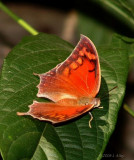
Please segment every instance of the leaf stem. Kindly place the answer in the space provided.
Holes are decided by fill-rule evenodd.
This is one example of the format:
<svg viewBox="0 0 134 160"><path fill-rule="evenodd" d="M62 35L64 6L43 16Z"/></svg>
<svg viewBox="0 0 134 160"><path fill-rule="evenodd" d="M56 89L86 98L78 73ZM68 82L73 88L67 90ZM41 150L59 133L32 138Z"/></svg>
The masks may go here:
<svg viewBox="0 0 134 160"><path fill-rule="evenodd" d="M6 13L14 20L27 31L31 34L33 35L37 35L38 34L38 30L37 32L34 28L31 27L33 26L31 26L21 18L19 17L15 14L9 9L0 1L0 9L4 11Z"/></svg>
<svg viewBox="0 0 134 160"><path fill-rule="evenodd" d="M134 111L126 104L124 104L123 107L133 118L134 116Z"/></svg>

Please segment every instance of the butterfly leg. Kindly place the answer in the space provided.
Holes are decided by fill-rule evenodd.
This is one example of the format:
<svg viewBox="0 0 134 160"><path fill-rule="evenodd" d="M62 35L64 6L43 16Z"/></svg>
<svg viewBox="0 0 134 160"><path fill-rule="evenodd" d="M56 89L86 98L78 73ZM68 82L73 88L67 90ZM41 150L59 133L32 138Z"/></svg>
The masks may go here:
<svg viewBox="0 0 134 160"><path fill-rule="evenodd" d="M88 112L90 116L89 125L90 128L92 128L91 125L91 121L93 120L93 116L92 116L91 112Z"/></svg>

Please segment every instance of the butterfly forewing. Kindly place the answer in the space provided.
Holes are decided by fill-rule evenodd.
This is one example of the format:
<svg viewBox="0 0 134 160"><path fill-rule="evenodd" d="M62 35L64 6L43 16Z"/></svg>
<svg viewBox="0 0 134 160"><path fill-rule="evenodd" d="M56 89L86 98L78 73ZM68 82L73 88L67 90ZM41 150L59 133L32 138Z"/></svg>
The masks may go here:
<svg viewBox="0 0 134 160"><path fill-rule="evenodd" d="M80 41L71 54L64 62L57 66L55 68L44 74L39 75L41 80L40 80L38 96L41 97L45 97L50 99L55 102L61 100L59 99L68 98L73 98L82 97L80 96L86 97L90 96L91 97L95 97L99 90L100 86L100 79L101 77L100 72L100 68L98 56L96 49L92 42L86 37L82 35Z"/></svg>

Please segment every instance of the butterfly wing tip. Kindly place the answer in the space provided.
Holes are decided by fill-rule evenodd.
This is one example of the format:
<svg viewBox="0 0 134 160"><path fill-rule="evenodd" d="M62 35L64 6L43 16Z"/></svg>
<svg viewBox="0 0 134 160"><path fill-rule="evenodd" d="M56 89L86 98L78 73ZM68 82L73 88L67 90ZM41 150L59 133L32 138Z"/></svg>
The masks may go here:
<svg viewBox="0 0 134 160"><path fill-rule="evenodd" d="M36 87L39 89L39 83Z"/></svg>
<svg viewBox="0 0 134 160"><path fill-rule="evenodd" d="M42 94L38 92L37 95L37 97L43 97L43 95Z"/></svg>
<svg viewBox="0 0 134 160"><path fill-rule="evenodd" d="M85 35L81 34L80 33L80 37L83 37Z"/></svg>
<svg viewBox="0 0 134 160"><path fill-rule="evenodd" d="M38 74L33 72L33 75L38 76L40 75Z"/></svg>
<svg viewBox="0 0 134 160"><path fill-rule="evenodd" d="M58 124L54 121L51 121L49 122L53 125L54 125Z"/></svg>
<svg viewBox="0 0 134 160"><path fill-rule="evenodd" d="M80 35L81 40L83 38L87 38L85 35L81 34Z"/></svg>
<svg viewBox="0 0 134 160"><path fill-rule="evenodd" d="M40 97L39 94L38 92L36 96L39 97Z"/></svg>
<svg viewBox="0 0 134 160"><path fill-rule="evenodd" d="M35 103L39 103L35 100L33 100L33 104ZM29 108L31 106L30 104Z"/></svg>
<svg viewBox="0 0 134 160"><path fill-rule="evenodd" d="M17 115L20 116L28 115L28 113L26 112L17 112Z"/></svg>

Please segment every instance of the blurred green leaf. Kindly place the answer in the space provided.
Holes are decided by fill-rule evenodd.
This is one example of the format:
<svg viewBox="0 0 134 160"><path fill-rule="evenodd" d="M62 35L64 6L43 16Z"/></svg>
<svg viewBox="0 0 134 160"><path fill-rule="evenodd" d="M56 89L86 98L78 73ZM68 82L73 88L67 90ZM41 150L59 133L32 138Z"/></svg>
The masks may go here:
<svg viewBox="0 0 134 160"><path fill-rule="evenodd" d="M95 2L101 6L109 12L115 16L120 20L131 29L134 31L134 9L130 2L131 1L121 0L97 0L93 1Z"/></svg>
<svg viewBox="0 0 134 160"><path fill-rule="evenodd" d="M131 107L126 104L123 105L124 110L128 112L133 118L134 116L134 111L130 108Z"/></svg>
<svg viewBox="0 0 134 160"><path fill-rule="evenodd" d="M124 47L128 48L128 52L130 64L130 69L132 67L133 69L134 65L134 38L130 38L123 36L119 35L117 36L125 42L124 44L125 46Z"/></svg>
<svg viewBox="0 0 134 160"><path fill-rule="evenodd" d="M108 44L110 43L112 39L113 31L108 28L102 24L100 23L96 20L84 14L80 13L78 15L78 24L77 28L78 35L81 34L87 35L93 41L95 45Z"/></svg>
<svg viewBox="0 0 134 160"><path fill-rule="evenodd" d="M101 159L103 152L114 129L116 122L119 109L121 105L125 90L125 86L128 70L128 56L124 41L116 37L114 37L110 45L103 46L97 48L99 54L102 76L102 80L100 92L98 96L101 97L107 93L111 89L116 86L118 87L110 93L111 96L101 100L101 105L105 108L101 109L95 109L92 111L94 118L92 122L92 128L89 128L88 122L90 118L88 114L72 121L73 122L68 122L61 126L52 126L51 124L34 119L30 117L18 117L16 114L17 111L28 111L28 106L36 98L37 90L36 86L39 82L39 79L33 75L33 72L38 73L42 73L46 72L54 67L59 63L65 60L74 48L68 43L55 36L44 34L38 34L40 35L26 37L11 51L6 59L5 59L2 71L0 82L0 149L3 159L4 160L32 159L33 160L64 160L62 159L71 160L97 160Z"/></svg>

